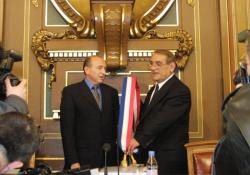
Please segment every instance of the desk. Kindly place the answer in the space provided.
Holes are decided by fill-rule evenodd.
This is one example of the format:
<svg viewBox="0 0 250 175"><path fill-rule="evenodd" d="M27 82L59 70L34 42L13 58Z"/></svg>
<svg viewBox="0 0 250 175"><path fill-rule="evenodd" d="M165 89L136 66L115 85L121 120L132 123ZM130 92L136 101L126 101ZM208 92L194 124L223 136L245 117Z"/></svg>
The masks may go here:
<svg viewBox="0 0 250 175"><path fill-rule="evenodd" d="M119 173L120 171L120 175L146 175L146 167L144 166L140 166L136 165L138 166L130 166L125 168L121 167L120 168ZM116 166L114 167L108 167L108 175L117 175L117 168ZM101 169L99 173L99 175L104 175L104 169Z"/></svg>

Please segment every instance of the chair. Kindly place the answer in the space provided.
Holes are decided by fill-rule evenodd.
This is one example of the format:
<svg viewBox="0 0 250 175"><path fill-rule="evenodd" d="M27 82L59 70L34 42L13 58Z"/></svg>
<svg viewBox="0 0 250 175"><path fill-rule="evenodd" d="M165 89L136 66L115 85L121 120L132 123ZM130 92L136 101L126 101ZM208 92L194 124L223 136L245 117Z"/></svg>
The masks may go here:
<svg viewBox="0 0 250 175"><path fill-rule="evenodd" d="M206 175L211 174L212 162L212 158L215 147L218 142L217 140L210 140L206 141L202 141L192 142L185 144L187 151L188 167L189 175Z"/></svg>

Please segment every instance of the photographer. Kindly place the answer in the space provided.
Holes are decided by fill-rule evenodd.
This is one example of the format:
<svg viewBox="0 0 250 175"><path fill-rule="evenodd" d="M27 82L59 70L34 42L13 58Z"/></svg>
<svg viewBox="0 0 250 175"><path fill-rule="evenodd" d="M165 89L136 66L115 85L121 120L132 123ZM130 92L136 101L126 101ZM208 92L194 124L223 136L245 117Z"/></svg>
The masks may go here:
<svg viewBox="0 0 250 175"><path fill-rule="evenodd" d="M29 113L28 112L28 107L25 101L26 99L26 80L24 80L20 81L15 75L11 74L12 68L14 64L14 62L21 61L22 61L22 55L13 50L4 50L0 42L0 114L13 111L18 112L25 114Z"/></svg>
<svg viewBox="0 0 250 175"><path fill-rule="evenodd" d="M2 101L0 101L0 114L13 111L19 112L25 114L29 113L28 112L28 107L26 101L25 102L26 96L26 80L22 80L21 83L16 86L12 86L10 82L10 80L8 77L5 79L6 93L6 99Z"/></svg>

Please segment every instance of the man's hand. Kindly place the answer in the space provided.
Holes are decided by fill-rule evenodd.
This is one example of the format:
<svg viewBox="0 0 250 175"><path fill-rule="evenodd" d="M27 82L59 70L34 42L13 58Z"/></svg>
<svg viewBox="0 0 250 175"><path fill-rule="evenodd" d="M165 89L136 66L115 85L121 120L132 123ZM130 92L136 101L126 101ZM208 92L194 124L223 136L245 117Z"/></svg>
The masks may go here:
<svg viewBox="0 0 250 175"><path fill-rule="evenodd" d="M6 96L13 95L19 96L21 98L25 100L26 100L26 95L27 87L27 83L26 85L27 81L24 79L22 80L19 85L15 86L12 86L10 82L10 79L7 77L5 80L6 92Z"/></svg>
<svg viewBox="0 0 250 175"><path fill-rule="evenodd" d="M127 149L128 153L128 154L132 154L135 148L136 148L140 145L138 141L133 138L132 139L128 147L128 151Z"/></svg>
<svg viewBox="0 0 250 175"><path fill-rule="evenodd" d="M73 169L80 169L80 164L78 163L73 163L70 168Z"/></svg>

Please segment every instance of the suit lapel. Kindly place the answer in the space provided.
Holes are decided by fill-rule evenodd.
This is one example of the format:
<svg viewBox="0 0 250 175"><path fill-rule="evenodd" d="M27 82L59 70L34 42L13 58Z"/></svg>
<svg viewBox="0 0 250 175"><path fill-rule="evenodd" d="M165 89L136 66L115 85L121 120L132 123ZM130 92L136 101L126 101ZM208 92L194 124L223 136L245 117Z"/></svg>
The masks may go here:
<svg viewBox="0 0 250 175"><path fill-rule="evenodd" d="M155 87L154 85L149 91L145 99L143 107L144 109L147 108L148 104L149 104L150 98L152 94Z"/></svg>
<svg viewBox="0 0 250 175"><path fill-rule="evenodd" d="M154 98L153 97L151 101L150 104L148 99L147 106L146 105L145 110L141 118L142 119L150 112L153 106L154 106L163 98L169 93L172 85L176 82L177 78L175 75L165 83L161 88ZM147 96L147 97L149 100L151 96L153 89L150 94L150 90Z"/></svg>
<svg viewBox="0 0 250 175"><path fill-rule="evenodd" d="M90 103L90 104L94 106L99 110L100 110L91 91L83 79L83 83L81 83L81 89L82 93L80 93L85 100L87 99Z"/></svg>

